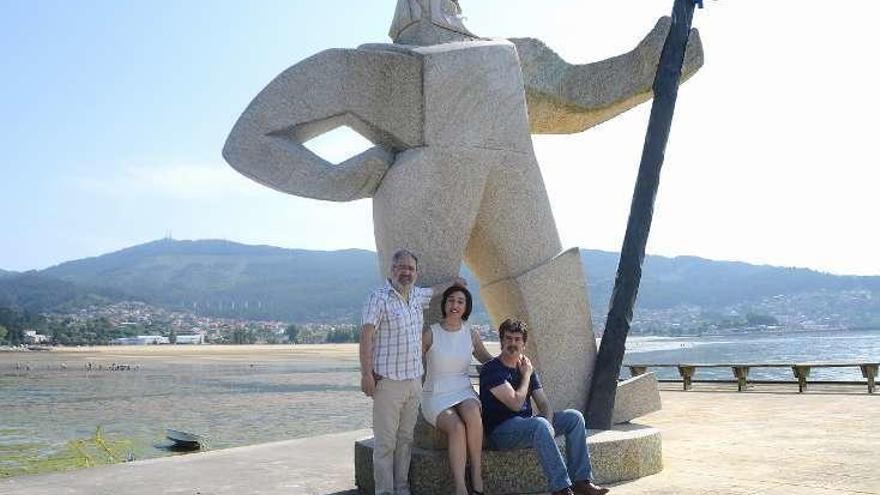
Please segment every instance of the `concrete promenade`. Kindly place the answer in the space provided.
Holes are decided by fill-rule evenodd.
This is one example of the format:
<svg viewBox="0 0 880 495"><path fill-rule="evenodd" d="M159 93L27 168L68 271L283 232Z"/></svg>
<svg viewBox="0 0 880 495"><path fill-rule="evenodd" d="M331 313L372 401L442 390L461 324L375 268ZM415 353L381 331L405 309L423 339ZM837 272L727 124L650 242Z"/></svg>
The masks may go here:
<svg viewBox="0 0 880 495"><path fill-rule="evenodd" d="M758 385L743 393L737 393L734 385L697 384L692 392L680 392L677 384L663 384L664 409L640 421L663 430L665 468L663 473L613 487L613 495L715 494L720 495L766 494L857 495L880 494L880 470L877 452L880 441L876 420L880 397L866 394L863 386L813 386L808 393L798 394L792 385ZM323 436L55 474L0 480L0 495L137 495L328 494L353 493L353 440L370 435L369 429Z"/></svg>

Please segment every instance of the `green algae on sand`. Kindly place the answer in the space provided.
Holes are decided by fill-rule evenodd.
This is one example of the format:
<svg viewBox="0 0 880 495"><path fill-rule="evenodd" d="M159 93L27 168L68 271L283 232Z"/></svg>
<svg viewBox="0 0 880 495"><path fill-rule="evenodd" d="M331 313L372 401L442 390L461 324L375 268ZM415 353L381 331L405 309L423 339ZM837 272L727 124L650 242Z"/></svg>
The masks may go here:
<svg viewBox="0 0 880 495"><path fill-rule="evenodd" d="M132 443L129 439L105 436L102 427L98 426L91 437L71 440L53 452L46 452L44 445L24 442L0 444L0 478L24 475L30 475L73 470L81 468L123 462L129 460L132 454Z"/></svg>

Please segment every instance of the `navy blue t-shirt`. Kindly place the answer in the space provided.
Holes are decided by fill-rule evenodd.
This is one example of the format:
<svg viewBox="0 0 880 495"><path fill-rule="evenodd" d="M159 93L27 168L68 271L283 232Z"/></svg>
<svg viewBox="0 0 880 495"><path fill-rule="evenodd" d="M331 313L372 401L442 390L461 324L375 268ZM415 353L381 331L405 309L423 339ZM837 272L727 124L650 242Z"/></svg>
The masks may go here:
<svg viewBox="0 0 880 495"><path fill-rule="evenodd" d="M506 381L510 383L514 390L518 389L522 379L522 375L517 368L509 368L497 357L482 365L480 373L480 399L482 406L482 415L484 428L487 434L492 432L496 427L511 417L518 416L528 418L533 416L531 401L532 392L542 387L536 371L532 375L530 379L529 391L522 407L519 411L512 411L491 393L491 389L502 384Z"/></svg>

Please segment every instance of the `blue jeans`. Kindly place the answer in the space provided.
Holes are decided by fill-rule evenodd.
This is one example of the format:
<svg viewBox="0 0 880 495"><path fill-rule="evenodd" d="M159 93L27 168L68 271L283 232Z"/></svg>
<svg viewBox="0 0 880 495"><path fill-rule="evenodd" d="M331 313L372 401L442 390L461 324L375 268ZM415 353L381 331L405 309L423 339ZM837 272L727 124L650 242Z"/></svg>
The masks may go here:
<svg viewBox="0 0 880 495"><path fill-rule="evenodd" d="M488 446L493 449L504 450L533 447L537 453L545 475L548 479L550 491L561 490L572 485L572 480L578 481L591 479L591 468L586 440L586 429L583 415L577 410L570 409L553 413L553 426L543 417L536 416L529 418L515 416L498 425L488 436ZM566 443L566 457L564 460L553 438L558 434L564 435Z"/></svg>

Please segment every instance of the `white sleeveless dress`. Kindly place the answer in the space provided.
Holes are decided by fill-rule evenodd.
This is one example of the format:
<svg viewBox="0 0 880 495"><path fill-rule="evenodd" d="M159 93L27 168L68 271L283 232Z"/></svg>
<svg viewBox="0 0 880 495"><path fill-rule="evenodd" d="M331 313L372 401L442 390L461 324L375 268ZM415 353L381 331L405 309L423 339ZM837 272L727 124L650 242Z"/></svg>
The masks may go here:
<svg viewBox="0 0 880 495"><path fill-rule="evenodd" d="M433 341L426 357L427 363L426 377L423 387L421 405L422 413L427 422L436 427L436 418L444 410L471 398L478 399L468 375L468 370L473 352L472 332L469 324L463 323L462 328L457 331L446 331L437 324L430 325Z"/></svg>

